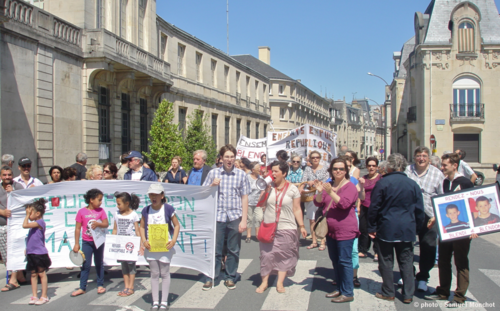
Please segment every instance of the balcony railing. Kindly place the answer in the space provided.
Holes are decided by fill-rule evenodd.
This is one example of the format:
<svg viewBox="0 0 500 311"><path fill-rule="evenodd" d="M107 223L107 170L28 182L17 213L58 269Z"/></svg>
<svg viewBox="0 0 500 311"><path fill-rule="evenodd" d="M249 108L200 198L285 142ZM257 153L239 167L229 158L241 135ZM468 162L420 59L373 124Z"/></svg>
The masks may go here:
<svg viewBox="0 0 500 311"><path fill-rule="evenodd" d="M248 96L246 97L247 101L246 107L249 108L250 108L250 102L251 104L250 96Z"/></svg>
<svg viewBox="0 0 500 311"><path fill-rule="evenodd" d="M450 117L452 121L484 121L484 104L479 103L475 103L471 104L467 103L468 104L450 104Z"/></svg>
<svg viewBox="0 0 500 311"><path fill-rule="evenodd" d="M407 115L407 122L410 123L415 123L417 120L417 107L415 106L411 106L413 107L409 107Z"/></svg>
<svg viewBox="0 0 500 311"><path fill-rule="evenodd" d="M236 95L236 103L237 105L241 105L241 93L237 92Z"/></svg>

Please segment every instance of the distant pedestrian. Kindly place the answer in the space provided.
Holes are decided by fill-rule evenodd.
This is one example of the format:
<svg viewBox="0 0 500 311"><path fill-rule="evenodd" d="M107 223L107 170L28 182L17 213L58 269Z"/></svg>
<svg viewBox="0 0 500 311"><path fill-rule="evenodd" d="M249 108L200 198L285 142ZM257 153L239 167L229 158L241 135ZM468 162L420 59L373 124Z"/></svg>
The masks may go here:
<svg viewBox="0 0 500 311"><path fill-rule="evenodd" d="M63 169L62 176L62 178L64 182L69 181L74 181L76 180L77 170L72 167L65 167L67 168Z"/></svg>
<svg viewBox="0 0 500 311"><path fill-rule="evenodd" d="M13 168L14 163L15 159L13 155L9 154L3 154L1 160L2 158L2 166L8 166L12 168Z"/></svg>
<svg viewBox="0 0 500 311"><path fill-rule="evenodd" d="M193 152L193 168L189 171L187 183L189 185L202 186L209 172L212 168L206 164L207 154L205 150L197 150Z"/></svg>
<svg viewBox="0 0 500 311"><path fill-rule="evenodd" d="M130 153L125 153L120 156L121 167L120 165L120 167L117 174L117 179L119 180L123 180L124 178L125 172L126 174L129 170L128 162L129 162L127 158L126 158L129 154Z"/></svg>
<svg viewBox="0 0 500 311"><path fill-rule="evenodd" d="M103 179L106 180L116 180L117 178L118 169L117 169L116 165L112 162L107 162L109 163L105 163L103 167Z"/></svg>
<svg viewBox="0 0 500 311"><path fill-rule="evenodd" d="M434 156L430 156L430 164L435 167L439 169L440 171L441 169L441 160L438 156L432 155Z"/></svg>
<svg viewBox="0 0 500 311"><path fill-rule="evenodd" d="M43 184L39 179L34 177L30 175L32 164L31 160L27 157L24 157L19 160L19 169L21 173L21 174L13 179L16 183L17 182L22 185L25 189L43 185Z"/></svg>
<svg viewBox="0 0 500 311"><path fill-rule="evenodd" d="M32 296L29 301L29 305L40 305L48 303L49 299L47 295L48 289L48 279L46 273L51 265L51 260L48 254L48 250L45 246L45 235L46 225L43 216L45 212L45 206L48 202L42 198L30 203L26 204L26 216L23 223L23 228L29 230L26 246L26 257L27 261L26 270L31 272L31 278ZM40 278L42 290L41 297L38 299L38 278Z"/></svg>
<svg viewBox="0 0 500 311"><path fill-rule="evenodd" d="M347 156L351 158L352 167L351 168L349 172L349 175L354 177L359 180L360 175L360 171L357 165L360 164L360 160L358 158L357 153L351 150L349 150L344 154Z"/></svg>
<svg viewBox="0 0 500 311"><path fill-rule="evenodd" d="M100 165L94 164L87 170L86 177L87 180L102 180L103 176L103 169Z"/></svg>
<svg viewBox="0 0 500 311"><path fill-rule="evenodd" d="M245 242L250 244L251 240L251 234L252 228L255 228L255 235L258 236L259 229L263 218L263 210L261 206L257 206L262 190L257 187L257 181L262 178L260 175L260 166L259 162L252 162L250 165L251 169L251 173L247 174L250 186L250 192L248 196L248 205L247 228L247 233Z"/></svg>
<svg viewBox="0 0 500 311"><path fill-rule="evenodd" d="M459 155L460 159L459 167L458 168L458 172L462 174L465 177L469 179L474 184L477 178L477 174L474 171L468 164L468 163L464 161L465 156L466 158L466 154L465 150L458 149L454 152Z"/></svg>
<svg viewBox="0 0 500 311"><path fill-rule="evenodd" d="M171 160L171 168L167 173L164 179L163 178L163 182L167 183L180 184L185 184L187 181L187 177L186 172L182 169L180 167L180 157L176 156Z"/></svg>
<svg viewBox="0 0 500 311"><path fill-rule="evenodd" d="M86 178L86 174L87 170L86 166L87 162L87 156L85 153L81 152L77 154L76 159L76 163L70 166L73 167L77 172L76 176L76 180L85 180Z"/></svg>
<svg viewBox="0 0 500 311"><path fill-rule="evenodd" d="M382 278L382 284L381 291L376 293L375 297L383 300L394 301L395 296L393 275L394 257L395 252L402 280L403 290L402 289L403 303L408 304L412 302L415 289L415 281L413 263L413 244L417 235L425 225L425 216L422 192L418 184L404 173L407 165L406 159L400 154L396 153L390 155L387 160L387 168L388 174L378 181L372 192L370 205L368 209L368 231L371 238L375 239L378 247L379 262L379 271ZM435 251L430 255L434 261ZM420 255L423 255L421 250Z"/></svg>
<svg viewBox="0 0 500 311"><path fill-rule="evenodd" d="M63 181L62 175L63 169L59 166L52 166L49 170L49 176L51 177L51 181L47 183L49 184L61 182Z"/></svg>
<svg viewBox="0 0 500 311"><path fill-rule="evenodd" d="M157 182L158 179L154 171L143 166L143 158L140 152L136 151L131 151L128 156L124 157L129 161L128 164L129 170L124 176L124 180L141 181L150 181Z"/></svg>

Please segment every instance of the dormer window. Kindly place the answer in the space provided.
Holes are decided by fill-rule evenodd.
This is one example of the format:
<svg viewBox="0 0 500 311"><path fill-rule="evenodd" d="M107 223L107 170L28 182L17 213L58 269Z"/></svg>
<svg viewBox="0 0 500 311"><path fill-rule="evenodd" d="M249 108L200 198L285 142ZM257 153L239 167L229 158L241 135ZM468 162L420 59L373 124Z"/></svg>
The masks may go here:
<svg viewBox="0 0 500 311"><path fill-rule="evenodd" d="M460 23L458 29L458 52L461 53L474 53L475 49L474 40L474 28L473 24L467 21Z"/></svg>

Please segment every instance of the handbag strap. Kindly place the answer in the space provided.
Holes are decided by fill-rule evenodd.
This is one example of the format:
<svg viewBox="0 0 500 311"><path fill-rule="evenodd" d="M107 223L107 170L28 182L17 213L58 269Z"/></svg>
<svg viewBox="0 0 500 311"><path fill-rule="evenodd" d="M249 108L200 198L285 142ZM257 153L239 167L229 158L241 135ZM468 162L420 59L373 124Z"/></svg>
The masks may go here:
<svg viewBox="0 0 500 311"><path fill-rule="evenodd" d="M325 215L327 215L329 210L332 206L334 201L333 202L333 198L332 198L330 203L324 214ZM340 189L345 183L346 179L344 179L339 186L336 193L340 190Z"/></svg>
<svg viewBox="0 0 500 311"><path fill-rule="evenodd" d="M279 205L278 204L278 199L279 197L277 193L277 188L275 188L276 194L276 204L275 208L276 216L276 224L279 220L281 209L282 203L288 187L289 186L289 182L286 182L286 183L281 194L282 194L281 199Z"/></svg>

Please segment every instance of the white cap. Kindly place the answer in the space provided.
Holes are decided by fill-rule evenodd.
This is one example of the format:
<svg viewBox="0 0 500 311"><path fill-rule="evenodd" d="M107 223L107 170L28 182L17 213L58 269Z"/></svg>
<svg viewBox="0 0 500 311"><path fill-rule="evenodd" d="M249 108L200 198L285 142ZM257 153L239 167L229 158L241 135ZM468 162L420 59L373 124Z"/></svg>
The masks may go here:
<svg viewBox="0 0 500 311"><path fill-rule="evenodd" d="M152 183L148 190L147 194L153 193L154 194L160 194L165 191L161 183L154 183L153 185Z"/></svg>

